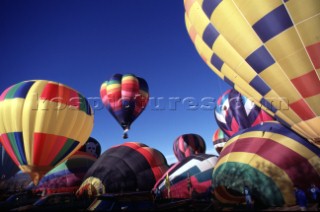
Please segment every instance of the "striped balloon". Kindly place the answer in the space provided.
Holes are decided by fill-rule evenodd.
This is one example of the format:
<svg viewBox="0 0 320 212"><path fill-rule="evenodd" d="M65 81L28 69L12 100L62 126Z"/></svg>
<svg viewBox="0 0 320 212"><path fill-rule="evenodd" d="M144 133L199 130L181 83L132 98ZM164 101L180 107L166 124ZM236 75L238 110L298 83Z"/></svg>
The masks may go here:
<svg viewBox="0 0 320 212"><path fill-rule="evenodd" d="M77 192L77 196L103 194L104 192L111 193L145 191L150 191L158 179L167 171L169 167L163 154L159 151L141 143L135 142L128 142L112 147L105 151L90 168L84 177L84 181Z"/></svg>
<svg viewBox="0 0 320 212"><path fill-rule="evenodd" d="M229 202L237 199L233 197L229 200L225 190L221 195L218 190L223 191L220 187L225 187L240 195L245 184L249 187L256 202L268 206L296 205L296 201L293 188L295 184L306 191L312 183L320 186L320 149L315 146L299 135L277 122L268 122L263 125L258 125L244 130L242 133L236 134L229 140L221 152L220 156L213 173L213 188L220 188L215 191L216 197L222 202Z"/></svg>
<svg viewBox="0 0 320 212"><path fill-rule="evenodd" d="M33 188L34 192L41 192L45 189L46 194L52 193L71 192L76 192L80 186L86 173L91 166L96 160L97 158L88 153L78 151L68 159L54 168L50 171L40 180L39 185Z"/></svg>
<svg viewBox="0 0 320 212"><path fill-rule="evenodd" d="M258 124L262 124L266 121L270 121L275 120L259 107L254 104L251 100L246 97L242 95L237 91L233 89L228 89L223 95L219 97L214 111L215 119L219 127L224 133L230 137L234 134L241 130L254 126Z"/></svg>
<svg viewBox="0 0 320 212"><path fill-rule="evenodd" d="M220 153L223 148L225 144L229 138L220 128L218 128L213 135L212 141L215 149L216 149L216 150L220 155Z"/></svg>
<svg viewBox="0 0 320 212"><path fill-rule="evenodd" d="M197 134L189 133L190 134L185 134L181 135L174 140L173 145L173 151L178 161L180 161L185 158L195 154L204 153L205 153L206 149L206 145L204 140L201 136Z"/></svg>
<svg viewBox="0 0 320 212"><path fill-rule="evenodd" d="M87 99L76 91L62 84L55 82L43 80L32 80L18 83L6 89L0 96L0 132L3 145L6 151L21 170L30 174L36 185L42 176L54 167L69 157L81 147L87 140L93 127L93 114Z"/></svg>
<svg viewBox="0 0 320 212"><path fill-rule="evenodd" d="M149 100L149 90L147 82L143 78L137 77L132 74L120 75L122 74L114 74L109 81L105 81L101 86L100 93L103 103L112 115L122 127L124 131L124 138L127 138L127 132L134 121L144 110Z"/></svg>
<svg viewBox="0 0 320 212"><path fill-rule="evenodd" d="M162 198L196 198L209 197L211 196L212 176L212 172L218 159L218 156L206 154L197 154L186 158L170 167L170 168L156 183L153 188L153 192L159 192Z"/></svg>
<svg viewBox="0 0 320 212"><path fill-rule="evenodd" d="M255 1L251 2L240 0L184 0L185 10L185 24L191 39L197 51L206 64L221 78L240 93L252 99L256 105L260 106L266 111L282 123L320 147L320 111L319 107L320 97L320 20L319 16L320 10L319 0L273 0Z"/></svg>

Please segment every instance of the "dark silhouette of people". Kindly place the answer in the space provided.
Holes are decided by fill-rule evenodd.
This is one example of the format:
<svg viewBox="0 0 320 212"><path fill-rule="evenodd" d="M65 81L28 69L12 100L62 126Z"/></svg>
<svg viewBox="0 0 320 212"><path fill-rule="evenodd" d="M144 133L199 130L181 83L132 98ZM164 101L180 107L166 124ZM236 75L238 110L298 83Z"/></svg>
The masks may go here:
<svg viewBox="0 0 320 212"><path fill-rule="evenodd" d="M297 186L295 184L294 188L296 200L296 202L299 206L301 211L306 211L307 209L307 197L304 191Z"/></svg>
<svg viewBox="0 0 320 212"><path fill-rule="evenodd" d="M253 208L253 203L250 191L248 186L245 185L243 191L244 196L245 194L246 206L248 210L252 210Z"/></svg>

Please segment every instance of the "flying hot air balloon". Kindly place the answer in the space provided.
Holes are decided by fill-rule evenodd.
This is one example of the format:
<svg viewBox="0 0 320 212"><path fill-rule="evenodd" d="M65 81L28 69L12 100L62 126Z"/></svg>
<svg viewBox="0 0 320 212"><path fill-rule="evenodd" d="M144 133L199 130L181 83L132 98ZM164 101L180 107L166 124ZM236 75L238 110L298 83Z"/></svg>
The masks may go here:
<svg viewBox="0 0 320 212"><path fill-rule="evenodd" d="M223 95L218 98L214 112L214 116L217 123L219 127L226 135L230 137L237 132L244 129L254 126L258 124L262 124L267 121L272 121L275 119L269 115L263 110L259 107L254 104L251 100L242 95L237 91L233 89L228 89Z"/></svg>
<svg viewBox="0 0 320 212"><path fill-rule="evenodd" d="M187 133L189 134L184 134L179 136L174 140L173 145L173 151L178 161L180 161L185 158L195 154L205 153L206 149L206 145L204 140L200 135L192 133Z"/></svg>
<svg viewBox="0 0 320 212"><path fill-rule="evenodd" d="M87 140L93 127L93 115L92 110L86 98L75 90L62 84L56 82L43 80L31 80L18 83L6 89L0 96L0 132L3 146L12 159L19 168L30 175L35 185L37 185L42 176L69 157L81 147Z"/></svg>
<svg viewBox="0 0 320 212"><path fill-rule="evenodd" d="M222 1L210 0L184 0L185 10L185 21L187 30L198 53L208 66L221 78L238 91L245 96L252 98L255 104L262 108L278 120L316 145L320 146L320 109L319 105L320 99L320 16L320 5L318 0L301 1L297 0L289 0L257 1L251 2L239 0L226 0Z"/></svg>
<svg viewBox="0 0 320 212"><path fill-rule="evenodd" d="M135 121L144 110L149 100L149 90L147 82L142 78L138 77L133 74L116 74L111 77L109 81L105 81L101 86L100 93L103 103L112 115L122 127L124 131L123 138L128 138L127 132L130 128L131 124Z"/></svg>
<svg viewBox="0 0 320 212"><path fill-rule="evenodd" d="M214 132L212 140L214 147L219 154L220 154L220 153L224 146L227 141L228 141L229 137L219 128Z"/></svg>

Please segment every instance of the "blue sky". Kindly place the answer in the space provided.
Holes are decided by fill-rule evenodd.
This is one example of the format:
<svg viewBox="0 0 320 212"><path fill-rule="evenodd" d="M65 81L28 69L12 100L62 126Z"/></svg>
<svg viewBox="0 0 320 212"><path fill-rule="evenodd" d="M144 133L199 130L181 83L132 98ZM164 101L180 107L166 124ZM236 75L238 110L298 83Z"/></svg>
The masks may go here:
<svg viewBox="0 0 320 212"><path fill-rule="evenodd" d="M197 133L205 139L208 153L215 152L212 143L212 136L217 127L213 113L214 104L212 100L217 98L230 87L211 71L199 56L188 35L184 21L184 9L183 0L163 0L159 1L145 0L0 0L0 88L1 92L10 85L26 80L37 79L51 80L65 84L77 90L89 99L92 105L94 101L100 105L95 110L95 117L94 126L91 136L97 139L100 143L103 151L114 145L129 141L137 141L159 150L166 156L169 163L177 161L173 155L172 145L175 138L182 134L189 133ZM103 106L100 100L100 85L116 73L132 73L143 78L148 82L151 99L146 109L131 126L128 139L122 139L122 128ZM195 107L189 107L195 103L199 105ZM206 109L199 107L204 105Z"/></svg>

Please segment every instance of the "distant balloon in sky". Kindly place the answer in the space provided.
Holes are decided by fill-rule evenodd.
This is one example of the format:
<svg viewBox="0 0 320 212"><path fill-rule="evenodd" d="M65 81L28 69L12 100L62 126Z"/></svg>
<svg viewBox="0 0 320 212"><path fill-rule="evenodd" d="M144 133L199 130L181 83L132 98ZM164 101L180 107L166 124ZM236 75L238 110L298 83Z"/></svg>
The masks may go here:
<svg viewBox="0 0 320 212"><path fill-rule="evenodd" d="M229 137L219 128L214 132L212 140L213 144L214 147L216 151L220 154L220 153L224 146L227 141L228 141Z"/></svg>
<svg viewBox="0 0 320 212"><path fill-rule="evenodd" d="M85 144L79 149L79 151L85 152L90 154L96 158L98 158L100 156L101 152L101 146L99 142L94 138L93 137L89 137Z"/></svg>
<svg viewBox="0 0 320 212"><path fill-rule="evenodd" d="M252 99L256 105L260 106L279 121L320 147L320 109L319 105L320 99L320 20L319 16L320 10L319 0L302 1L298 0L277 1L256 1L248 3L247 1L235 1L185 0L185 21L187 30L199 54L204 61L217 75L242 94Z"/></svg>
<svg viewBox="0 0 320 212"><path fill-rule="evenodd" d="M103 103L112 115L122 127L124 131L123 139L128 137L127 133L130 128L131 124L135 121L144 110L149 100L149 90L147 82L142 78L138 77L133 74L116 74L111 77L109 81L105 81L101 86L100 93Z"/></svg>
<svg viewBox="0 0 320 212"><path fill-rule="evenodd" d="M234 134L241 130L254 126L258 124L262 124L266 121L271 121L275 119L268 114L259 107L254 104L251 100L242 95L237 91L233 89L228 89L223 95L218 98L216 106L214 112L214 116L217 123L219 127L226 135L230 137Z"/></svg>
<svg viewBox="0 0 320 212"><path fill-rule="evenodd" d="M267 122L262 125L257 125L242 131L232 137L226 144L220 154L219 159L212 174L212 180L216 198L221 202L238 204L239 196L243 196L242 192L245 185L249 187L251 193L255 200L255 204L261 204L268 207L272 206L295 205L296 201L293 189L295 185L305 190L309 189L311 184L320 185L320 149L290 129L277 122ZM232 195L225 195L227 193Z"/></svg>
<svg viewBox="0 0 320 212"><path fill-rule="evenodd" d="M18 83L6 89L0 96L0 132L3 146L12 159L19 168L30 175L36 186L41 177L57 165L67 159L83 145L87 140L93 127L93 112L86 98L75 90L62 84L56 82L43 80L31 80Z"/></svg>
<svg viewBox="0 0 320 212"><path fill-rule="evenodd" d="M136 142L127 142L120 145L112 147L105 151L91 167L85 175L84 180L77 193L78 196L89 195L96 195L106 193L133 192L138 191L150 191L156 182L169 168L165 157L161 152L144 144Z"/></svg>
<svg viewBox="0 0 320 212"><path fill-rule="evenodd" d="M215 165L218 159L218 156L206 154L198 154L196 155L192 155L174 164L156 183L153 188L153 192L158 192L158 196L159 195L164 198L192 198L211 197L212 173Z"/></svg>
<svg viewBox="0 0 320 212"><path fill-rule="evenodd" d="M174 140L173 145L173 150L174 154L178 160L179 161L180 161L185 158L195 154L205 153L206 149L206 145L204 140L200 135L192 133L188 133L190 134L184 134L179 136Z"/></svg>

